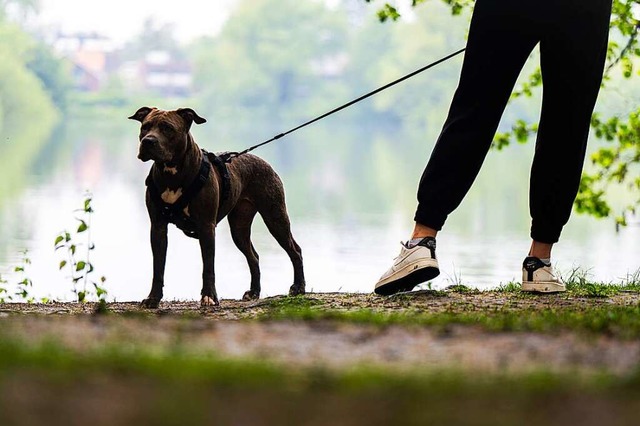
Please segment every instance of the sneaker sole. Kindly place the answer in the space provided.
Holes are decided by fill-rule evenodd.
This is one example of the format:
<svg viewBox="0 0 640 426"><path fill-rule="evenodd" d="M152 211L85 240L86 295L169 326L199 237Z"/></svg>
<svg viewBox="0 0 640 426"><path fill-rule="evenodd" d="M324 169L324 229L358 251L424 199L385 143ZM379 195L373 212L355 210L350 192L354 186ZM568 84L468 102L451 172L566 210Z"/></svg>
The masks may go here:
<svg viewBox="0 0 640 426"><path fill-rule="evenodd" d="M525 292L546 293L555 293L562 292L566 291L566 286L554 282L548 281L550 282L522 282L521 290Z"/></svg>
<svg viewBox="0 0 640 426"><path fill-rule="evenodd" d="M404 292L411 291L416 285L430 280L438 276L440 272L438 267L431 261L426 262L422 261L407 265L406 267L396 272L396 274L377 284L374 290L376 294L385 296L392 295L399 292Z"/></svg>

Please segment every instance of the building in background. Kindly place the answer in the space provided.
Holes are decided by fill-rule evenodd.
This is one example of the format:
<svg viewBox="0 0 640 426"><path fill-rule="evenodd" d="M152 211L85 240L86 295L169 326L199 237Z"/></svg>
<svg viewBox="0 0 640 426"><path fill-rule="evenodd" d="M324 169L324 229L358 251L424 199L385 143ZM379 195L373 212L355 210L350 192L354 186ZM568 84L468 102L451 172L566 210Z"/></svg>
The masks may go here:
<svg viewBox="0 0 640 426"><path fill-rule="evenodd" d="M192 81L192 66L186 59L180 58L168 50L159 49L146 52L142 57L134 59L122 59L130 56L121 48L116 48L115 44L108 38L96 33L79 33L67 34L57 33L50 42L57 53L70 61L72 69L72 76L76 90L84 92L98 92L104 89L115 80L128 92L148 92L165 97L186 97L191 93Z"/></svg>

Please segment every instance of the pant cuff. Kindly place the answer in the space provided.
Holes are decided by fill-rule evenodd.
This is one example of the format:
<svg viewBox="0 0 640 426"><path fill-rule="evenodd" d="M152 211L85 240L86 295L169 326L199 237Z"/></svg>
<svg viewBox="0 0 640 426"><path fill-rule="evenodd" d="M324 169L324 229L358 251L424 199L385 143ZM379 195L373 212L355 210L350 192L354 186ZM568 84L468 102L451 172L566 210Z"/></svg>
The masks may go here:
<svg viewBox="0 0 640 426"><path fill-rule="evenodd" d="M433 229L437 231L441 230L446 220L446 216L441 216L435 215L431 212L422 211L419 206L414 217L414 221L419 224L426 226Z"/></svg>
<svg viewBox="0 0 640 426"><path fill-rule="evenodd" d="M560 235L563 227L542 226L534 222L532 224L530 236L535 241L547 244L553 244L559 241Z"/></svg>

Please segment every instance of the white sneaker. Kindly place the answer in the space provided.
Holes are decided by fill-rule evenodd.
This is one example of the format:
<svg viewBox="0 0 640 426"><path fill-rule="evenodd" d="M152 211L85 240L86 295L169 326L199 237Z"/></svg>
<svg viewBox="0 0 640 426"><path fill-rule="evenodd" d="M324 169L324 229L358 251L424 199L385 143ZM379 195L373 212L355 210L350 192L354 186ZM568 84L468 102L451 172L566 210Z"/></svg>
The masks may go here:
<svg viewBox="0 0 640 426"><path fill-rule="evenodd" d="M523 261L523 274L522 291L531 292L547 293L562 292L566 291L566 287L560 277L555 275L553 268L549 265L547 265L538 258L529 256Z"/></svg>
<svg viewBox="0 0 640 426"><path fill-rule="evenodd" d="M381 277L375 286L375 293L382 295L391 295L399 292L412 290L415 286L421 283L432 279L439 275L439 268L435 253L436 245L436 240L432 237L426 237L417 245L411 248L407 248L406 244L402 243L402 247L400 253L394 260L393 266L385 273Z"/></svg>

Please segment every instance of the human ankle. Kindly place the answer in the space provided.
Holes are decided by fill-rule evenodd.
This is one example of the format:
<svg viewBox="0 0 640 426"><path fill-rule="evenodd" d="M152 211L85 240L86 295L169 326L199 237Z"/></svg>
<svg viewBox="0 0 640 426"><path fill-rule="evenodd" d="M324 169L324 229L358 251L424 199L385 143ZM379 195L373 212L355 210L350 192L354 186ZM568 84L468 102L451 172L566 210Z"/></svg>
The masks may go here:
<svg viewBox="0 0 640 426"><path fill-rule="evenodd" d="M431 237L436 238L438 231L434 229L416 222L411 238L412 239L422 239L426 237Z"/></svg>
<svg viewBox="0 0 640 426"><path fill-rule="evenodd" d="M550 260L551 256L551 252L553 245L548 243L543 243L536 241L532 241L531 248L530 248L528 256L535 257L541 259Z"/></svg>

